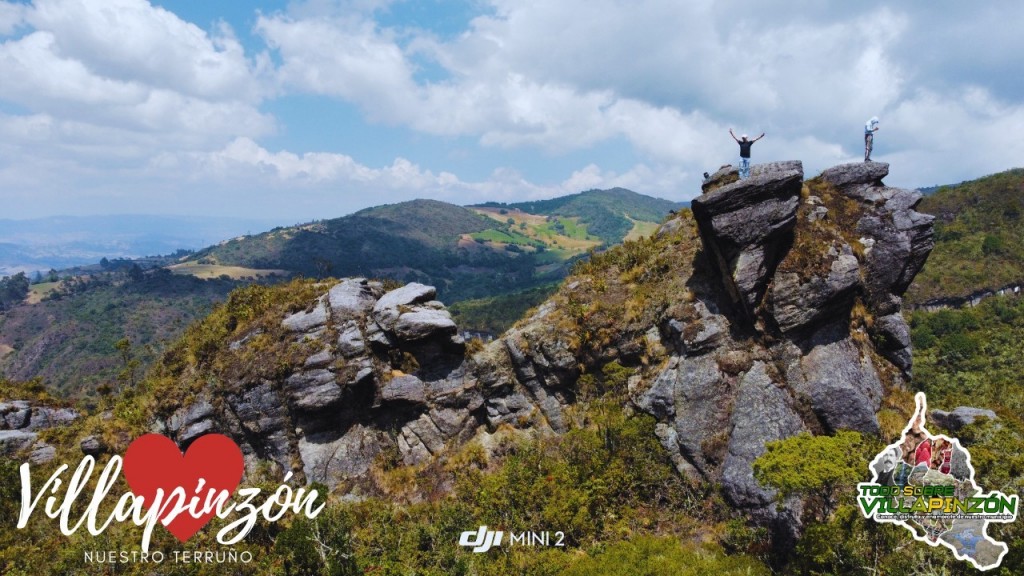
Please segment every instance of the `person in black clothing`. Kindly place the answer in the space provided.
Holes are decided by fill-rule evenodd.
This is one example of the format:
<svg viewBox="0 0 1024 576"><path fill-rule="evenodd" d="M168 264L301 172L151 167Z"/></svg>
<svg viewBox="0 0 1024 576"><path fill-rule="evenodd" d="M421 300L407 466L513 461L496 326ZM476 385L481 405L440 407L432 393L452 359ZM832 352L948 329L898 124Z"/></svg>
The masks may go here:
<svg viewBox="0 0 1024 576"><path fill-rule="evenodd" d="M745 133L738 139L730 127L729 133L739 145L740 149L740 158L739 175L740 179L748 178L750 174L750 155L752 144L764 137L765 133L750 141Z"/></svg>

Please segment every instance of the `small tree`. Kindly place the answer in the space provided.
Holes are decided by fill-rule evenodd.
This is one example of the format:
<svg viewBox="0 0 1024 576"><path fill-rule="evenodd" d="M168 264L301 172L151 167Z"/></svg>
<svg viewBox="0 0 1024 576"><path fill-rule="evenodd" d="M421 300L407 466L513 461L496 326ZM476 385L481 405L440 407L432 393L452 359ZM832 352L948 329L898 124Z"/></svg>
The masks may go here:
<svg viewBox="0 0 1024 576"><path fill-rule="evenodd" d="M122 390L127 386L134 390L136 383L136 374L140 364L139 360L133 357L131 342L129 338L125 337L118 341L114 346L119 351L122 362L122 368L117 377L118 381L122 383Z"/></svg>
<svg viewBox="0 0 1024 576"><path fill-rule="evenodd" d="M869 447L859 432L843 430L832 436L813 436L805 432L786 439L765 443L766 452L754 461L753 466L755 478L761 483L777 489L782 497L797 495L819 498L821 506L818 512L825 517L834 510L843 495L854 496L856 483L864 479L870 457L867 453Z"/></svg>
<svg viewBox="0 0 1024 576"><path fill-rule="evenodd" d="M28 295L30 288L30 283L28 278L23 271L11 276L0 279L0 310L16 305L23 301Z"/></svg>
<svg viewBox="0 0 1024 576"><path fill-rule="evenodd" d="M141 282L144 278L144 273L141 267L137 263L133 263L129 269L128 274L129 279L133 282Z"/></svg>

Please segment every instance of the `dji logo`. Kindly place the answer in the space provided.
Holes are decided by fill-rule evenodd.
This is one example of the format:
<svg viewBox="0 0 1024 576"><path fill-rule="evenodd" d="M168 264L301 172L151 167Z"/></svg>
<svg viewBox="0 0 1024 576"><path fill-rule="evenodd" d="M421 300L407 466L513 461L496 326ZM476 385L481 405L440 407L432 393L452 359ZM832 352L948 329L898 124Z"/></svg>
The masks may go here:
<svg viewBox="0 0 1024 576"><path fill-rule="evenodd" d="M509 546L548 547L565 547L565 533L561 531L554 532L544 531L540 532L532 531L510 532ZM487 526L480 526L478 530L462 532L459 539L459 545L473 548L473 553L485 553L493 547L501 547L505 532L487 530Z"/></svg>
<svg viewBox="0 0 1024 576"><path fill-rule="evenodd" d="M480 526L478 531L466 531L461 533L459 540L461 546L473 547L473 553L482 553L486 552L493 546L500 546L504 535L503 531L493 531L487 530L487 526Z"/></svg>

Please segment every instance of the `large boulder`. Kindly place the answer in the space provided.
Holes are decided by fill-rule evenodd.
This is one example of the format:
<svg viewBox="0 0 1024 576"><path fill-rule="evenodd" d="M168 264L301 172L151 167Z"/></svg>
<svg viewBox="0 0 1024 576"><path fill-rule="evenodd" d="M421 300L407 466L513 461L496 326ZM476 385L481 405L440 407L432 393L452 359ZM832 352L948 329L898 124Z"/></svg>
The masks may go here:
<svg viewBox="0 0 1024 576"><path fill-rule="evenodd" d="M855 230L866 246L863 264L865 286L872 312L879 316L893 314L899 310L902 296L923 265L934 244L933 217L914 211L923 196L917 191L886 187L880 180L888 173L888 164L878 162L858 163L835 166L823 172L821 178L841 193L861 203L866 208Z"/></svg>
<svg viewBox="0 0 1024 576"><path fill-rule="evenodd" d="M752 462L765 451L765 443L791 437L805 428L789 394L771 379L765 364L757 362L740 382L729 425L731 431L728 442L728 450L722 468L722 486L725 497L736 507L747 512L760 522L778 529L781 537L793 537L799 525L799 508L792 505L777 505L776 491L761 485L754 477Z"/></svg>
<svg viewBox="0 0 1024 576"><path fill-rule="evenodd" d="M878 373L870 358L862 353L859 347L850 336L845 320L839 320L818 330L807 339L798 343L801 349L795 360L786 370L786 380L797 393L807 398L813 410L828 431L848 429L874 434L880 432L876 414L881 404L883 389Z"/></svg>
<svg viewBox="0 0 1024 576"><path fill-rule="evenodd" d="M70 424L82 415L75 409L35 404L25 400L10 400L0 402L0 430L15 430L38 431L50 428L61 427Z"/></svg>
<svg viewBox="0 0 1024 576"><path fill-rule="evenodd" d="M13 456L22 451L27 449L35 444L38 438L36 433L27 431L23 430L0 430L0 455L7 456Z"/></svg>
<svg viewBox="0 0 1024 576"><path fill-rule="evenodd" d="M997 420L998 418L993 410L964 406L960 406L949 412L938 410L932 410L929 414L930 419L950 431L955 432L968 425L972 424L980 419Z"/></svg>
<svg viewBox="0 0 1024 576"><path fill-rule="evenodd" d="M249 465L261 460L275 463L278 470L291 470L303 474L306 481L323 482L333 487L343 483L370 481L366 472L383 450L397 450L405 462L416 463L443 452L452 440L463 440L486 420L483 395L478 389L476 377L468 371L464 346L449 312L435 298L436 288L414 283L387 292L379 282L354 277L329 286L304 310L282 316L278 331L259 326L249 329L246 336L232 342L226 353L237 357L227 364L235 367L230 380L219 383L216 392L204 389L183 405L172 406L153 428L174 438L183 448L203 434L217 432L229 435L238 442ZM516 410L513 422L520 423L519 416L539 411L534 397L518 407L519 397L513 394L504 405ZM0 418L28 422L20 404L13 403ZM273 362L271 374L246 369L253 359ZM266 353L256 346L286 351L282 357L264 358ZM11 445L31 440L19 437L9 439ZM92 442L83 444L82 450L97 451Z"/></svg>

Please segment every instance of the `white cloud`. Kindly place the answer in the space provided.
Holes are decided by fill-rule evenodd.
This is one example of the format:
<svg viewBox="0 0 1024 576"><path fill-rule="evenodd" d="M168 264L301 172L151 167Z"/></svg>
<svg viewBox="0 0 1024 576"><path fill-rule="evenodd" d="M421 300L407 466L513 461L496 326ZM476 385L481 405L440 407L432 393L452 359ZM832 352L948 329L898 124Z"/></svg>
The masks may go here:
<svg viewBox="0 0 1024 576"><path fill-rule="evenodd" d="M13 33L17 27L22 24L24 17L24 5L4 1L0 1L0 36L5 36Z"/></svg>
<svg viewBox="0 0 1024 576"><path fill-rule="evenodd" d="M40 0L23 5L0 1L0 104L15 104L0 113L0 184L33 187L74 185L134 197L125 189L208 187L249 205L277 206L278 197L298 198L288 208L330 200L353 208L425 195L460 202L544 197L616 185L680 200L698 192L701 172L733 161L737 151L726 130L769 134L754 149L755 161L802 159L808 173L861 157L863 121L874 114L883 117L874 156L893 163L890 181L910 185L965 179L1020 164L1023 121L1020 18L1009 0L939 10L917 4L717 1L489 0L461 34L438 34L380 16L408 7L392 0L308 0L289 4L286 12L254 13L253 40L265 43L248 53L227 23L206 31L142 0ZM387 150L374 150L375 167L356 160L362 150L323 151L269 140L279 125L268 109L293 114L291 95L319 95L357 109L371 122L393 126ZM404 138L468 147L481 164L471 182L401 148ZM588 157L611 149L624 150L622 159ZM62 174L24 174L20 165ZM366 149L382 145L370 136Z"/></svg>
<svg viewBox="0 0 1024 576"><path fill-rule="evenodd" d="M902 103L890 115L883 127L890 126L891 135L879 130L876 142L889 137L893 142L891 156L880 158L891 161L893 176L909 184L938 184L951 183L1020 166L1024 153L1024 105L1002 101L993 97L988 90L974 86L943 94L922 90Z"/></svg>
<svg viewBox="0 0 1024 576"><path fill-rule="evenodd" d="M50 135L54 153L87 155L93 162L96 156L120 148L132 156L144 156L166 148L200 148L221 145L227 138L242 135L258 137L274 130L274 120L256 108L263 92L261 85L262 64L246 60L241 47L225 26L215 37L165 11L138 0L39 0L23 9L24 22L30 29L26 34L0 43L0 68L5 76L0 86L0 98L50 119Z"/></svg>
<svg viewBox="0 0 1024 576"><path fill-rule="evenodd" d="M332 19L294 20L281 15L271 17L261 16L257 21L256 30L281 56L283 63L277 72L280 82L292 89L340 97L360 105L373 119L389 121L404 117L410 106L409 99L415 95L416 87L411 78L411 70L401 51L390 38L379 30L373 22L356 16Z"/></svg>
<svg viewBox="0 0 1024 576"><path fill-rule="evenodd" d="M884 8L841 23L797 21L762 29L745 20L731 27L732 15L711 4L646 3L640 8L628 3L518 2L495 5L496 15L476 18L466 33L447 44L425 33L401 47L391 31L379 29L365 14L342 19L305 21L280 14L261 18L257 28L282 57L281 77L284 86L338 97L361 106L375 120L404 125L427 134L476 136L484 146L533 148L556 152L583 149L616 138L624 139L653 162L676 161L695 169L719 162L733 144L724 136L727 126L740 124L797 139L813 134L832 138L841 132L840 121L854 134L864 118L893 103L902 91L901 71L888 60L887 51L906 25L902 17ZM447 80L416 83L411 58L427 55L449 72Z"/></svg>
<svg viewBox="0 0 1024 576"><path fill-rule="evenodd" d="M171 90L199 98L257 101L263 93L255 76L255 65L246 60L243 49L228 26L223 25L212 35L166 10L140 0L35 0L32 9L27 11L26 21L36 29L50 32L54 39L53 52L65 58L73 58L96 76L117 79L129 78L146 86Z"/></svg>
<svg viewBox="0 0 1024 576"><path fill-rule="evenodd" d="M372 168L359 163L348 155L332 153L308 153L298 154L288 151L270 152L249 138L237 138L221 150L180 155L164 154L154 160L153 167L175 170L187 169L194 178L212 178L224 180L249 179L254 175L262 182L269 176L285 187L300 186L315 187L319 186L338 187L348 184L370 185L406 193L414 193L430 186L441 187L460 184L455 176L444 172L436 175L399 156L391 165L383 168Z"/></svg>

